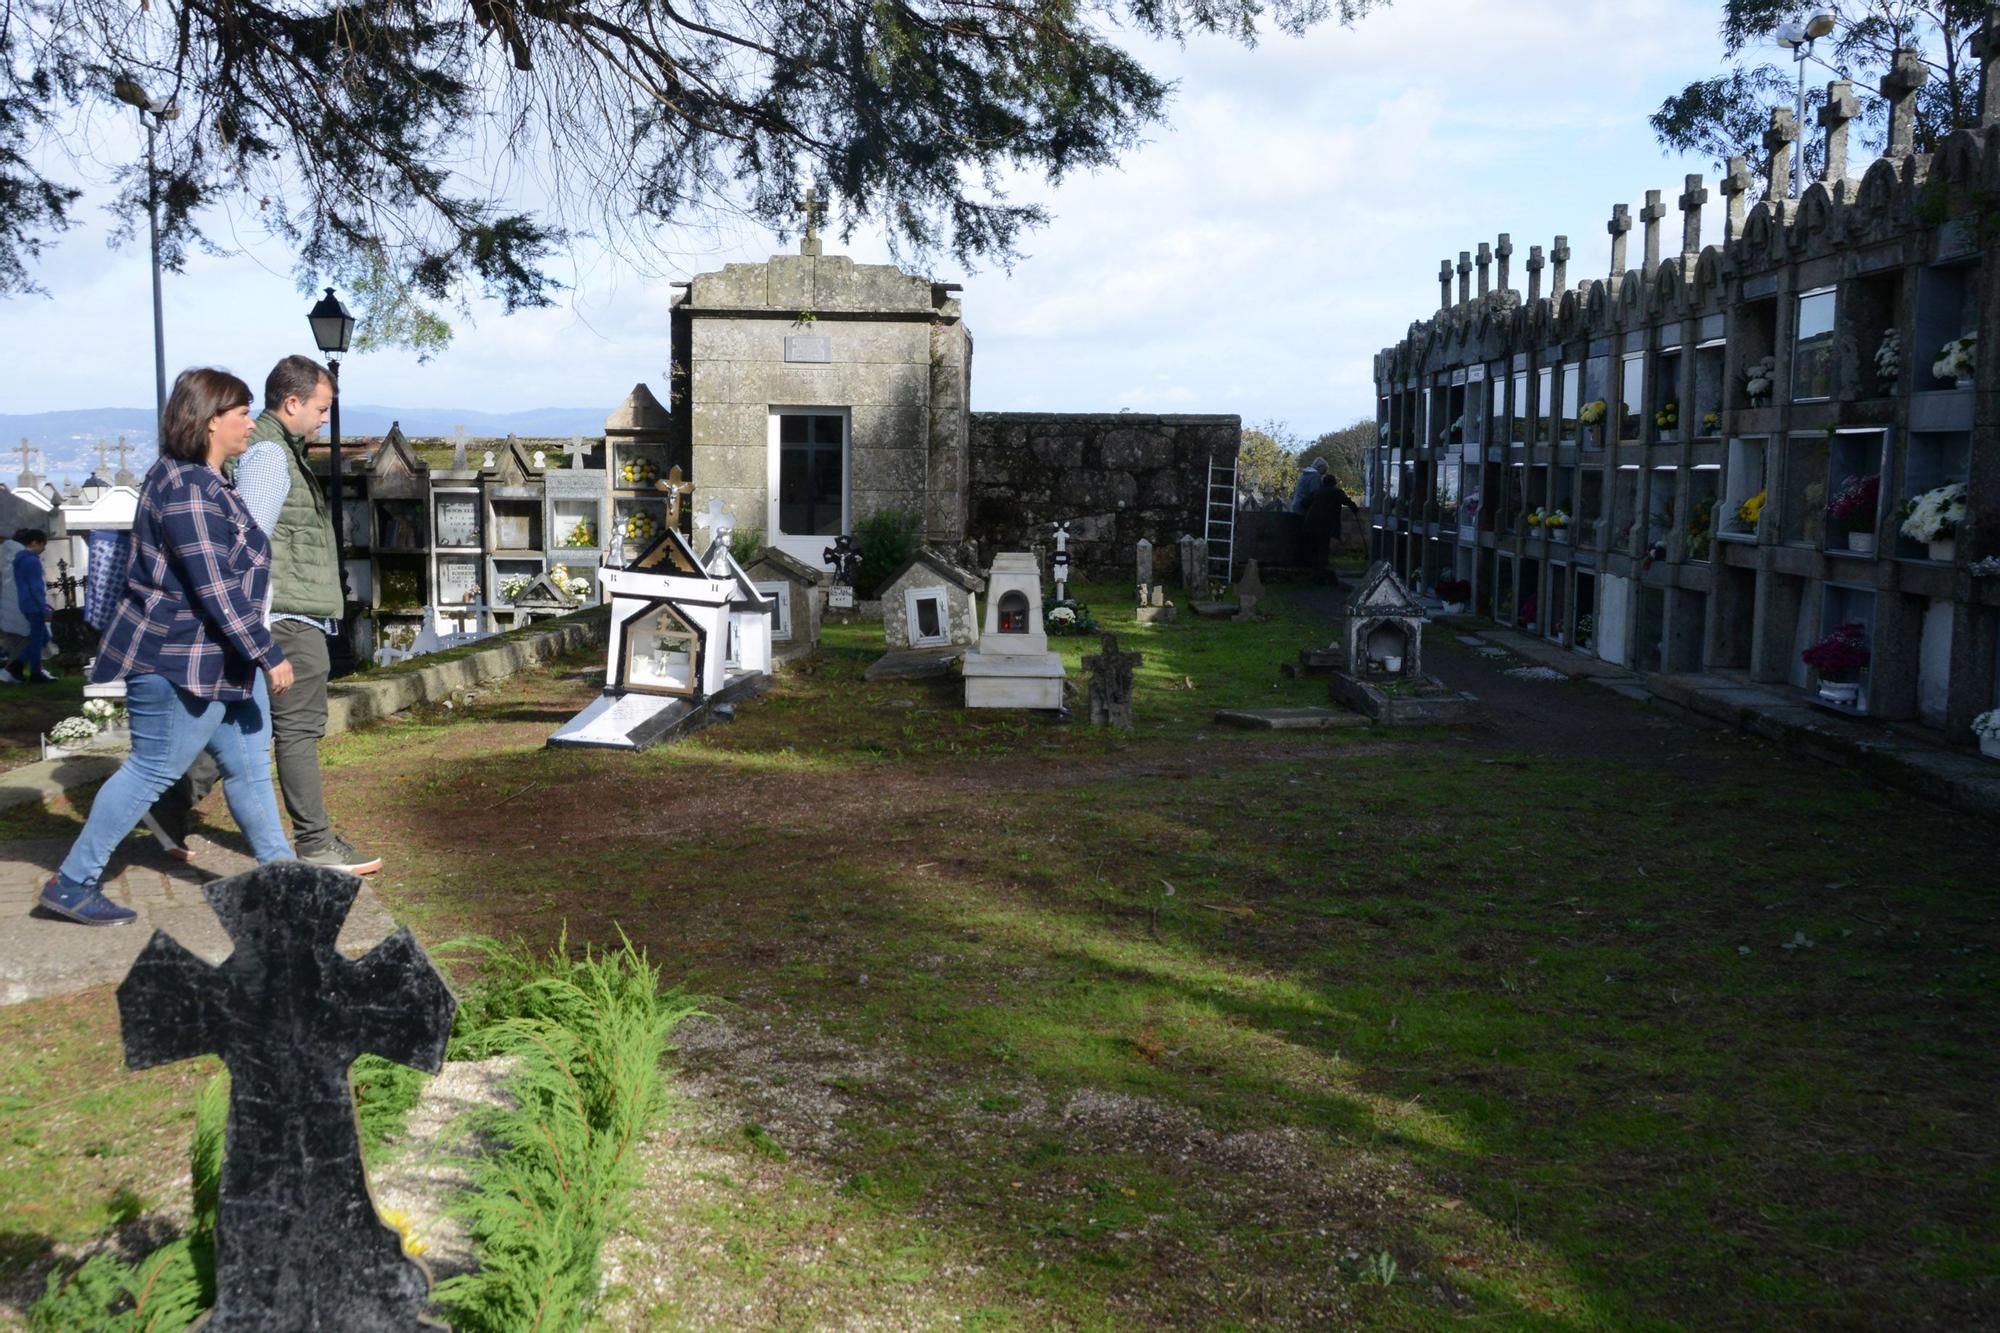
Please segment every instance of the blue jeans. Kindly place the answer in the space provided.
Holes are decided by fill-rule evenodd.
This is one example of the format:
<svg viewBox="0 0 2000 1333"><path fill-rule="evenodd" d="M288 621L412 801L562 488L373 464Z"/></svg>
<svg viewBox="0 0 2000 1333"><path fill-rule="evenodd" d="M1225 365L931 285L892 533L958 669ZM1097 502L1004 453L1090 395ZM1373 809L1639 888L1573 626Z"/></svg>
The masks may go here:
<svg viewBox="0 0 2000 1333"><path fill-rule="evenodd" d="M198 699L155 672L128 677L126 702L132 745L130 757L100 788L84 828L59 869L71 884L96 885L114 852L156 800L204 750L213 756L224 780L224 795L231 813L260 863L292 857L281 823L271 777L271 741L267 685L260 670L251 700L227 701Z"/></svg>
<svg viewBox="0 0 2000 1333"><path fill-rule="evenodd" d="M31 627L26 644L17 660L20 669L17 674L25 679L41 668L41 658L51 638L50 624L45 617L36 617L31 619Z"/></svg>

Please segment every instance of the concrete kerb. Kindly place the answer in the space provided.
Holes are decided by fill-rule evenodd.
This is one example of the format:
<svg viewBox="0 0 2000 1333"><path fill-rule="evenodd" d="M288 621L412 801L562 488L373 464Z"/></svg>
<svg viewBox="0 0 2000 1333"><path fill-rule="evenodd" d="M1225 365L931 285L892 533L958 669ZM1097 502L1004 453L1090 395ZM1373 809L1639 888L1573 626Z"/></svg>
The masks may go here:
<svg viewBox="0 0 2000 1333"><path fill-rule="evenodd" d="M445 662L389 674L348 677L330 688L327 734L331 736L423 704L445 701L458 691L512 675L529 667L605 642L609 611L602 609L553 622ZM0 813L101 782L117 769L124 755L105 754L45 760L0 773Z"/></svg>

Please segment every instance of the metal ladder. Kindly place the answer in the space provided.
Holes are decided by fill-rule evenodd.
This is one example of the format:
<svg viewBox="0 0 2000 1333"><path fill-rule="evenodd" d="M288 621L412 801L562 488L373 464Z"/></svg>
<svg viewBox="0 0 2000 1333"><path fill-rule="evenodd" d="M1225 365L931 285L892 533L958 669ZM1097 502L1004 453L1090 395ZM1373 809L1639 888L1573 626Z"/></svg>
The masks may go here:
<svg viewBox="0 0 2000 1333"><path fill-rule="evenodd" d="M1208 556L1208 576L1212 585L1219 584L1211 595L1216 595L1233 584L1233 546L1237 504L1237 470L1234 465L1219 465L1212 453L1209 459L1205 515L1205 537Z"/></svg>

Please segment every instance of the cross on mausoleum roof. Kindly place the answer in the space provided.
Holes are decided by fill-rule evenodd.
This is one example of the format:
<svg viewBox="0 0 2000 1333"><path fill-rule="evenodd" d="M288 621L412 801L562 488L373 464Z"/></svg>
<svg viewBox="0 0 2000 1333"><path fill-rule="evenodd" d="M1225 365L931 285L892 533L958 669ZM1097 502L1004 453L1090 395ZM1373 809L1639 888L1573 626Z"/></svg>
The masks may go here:
<svg viewBox="0 0 2000 1333"><path fill-rule="evenodd" d="M580 437L573 436L561 449L569 458L569 469L580 470L585 467L585 459L592 447Z"/></svg>
<svg viewBox="0 0 2000 1333"><path fill-rule="evenodd" d="M1452 264L1448 258L1440 261L1439 281L1440 285L1440 310L1445 310L1451 307Z"/></svg>
<svg viewBox="0 0 2000 1333"><path fill-rule="evenodd" d="M800 246L801 255L818 256L822 249L818 229L818 221L825 208L814 187L809 186L800 202L800 206L804 219L804 229Z"/></svg>
<svg viewBox="0 0 2000 1333"><path fill-rule="evenodd" d="M1687 257L1698 255L1701 248L1701 217L1702 209L1709 196L1702 173L1688 173L1685 178L1685 187L1677 202L1683 214L1682 256ZM1684 273L1683 278L1690 278L1692 274Z"/></svg>
<svg viewBox="0 0 2000 1333"><path fill-rule="evenodd" d="M1482 298L1486 297L1491 291L1489 272L1492 259L1491 245L1482 241L1477 248L1477 294Z"/></svg>
<svg viewBox="0 0 2000 1333"><path fill-rule="evenodd" d="M1611 238L1610 277L1615 282L1623 277L1626 270L1627 237L1632 225L1628 206L1622 203L1614 206L1611 217L1607 224L1607 231Z"/></svg>
<svg viewBox="0 0 2000 1333"><path fill-rule="evenodd" d="M1571 252L1566 235L1556 235L1550 254L1552 263L1550 296L1558 301L1561 295L1566 289L1566 271Z"/></svg>
<svg viewBox="0 0 2000 1333"><path fill-rule="evenodd" d="M464 470L467 466L467 440L465 427L459 424L454 430L452 438L453 450L452 468L456 470Z"/></svg>
<svg viewBox="0 0 2000 1333"><path fill-rule="evenodd" d="M1853 84L1845 79L1831 81L1828 86L1826 103L1818 110L1817 121L1826 134L1826 154L1821 180L1836 188L1846 181L1849 125L1860 113L1859 103L1853 94Z"/></svg>
<svg viewBox="0 0 2000 1333"><path fill-rule="evenodd" d="M1510 260L1513 250L1510 233L1500 233L1494 252L1498 262L1497 277L1497 289L1501 291L1509 290L1510 278Z"/></svg>
<svg viewBox="0 0 2000 1333"><path fill-rule="evenodd" d="M1785 200L1791 193L1791 146L1799 137L1800 130L1795 116L1789 108L1773 107L1770 112L1770 123L1762 137L1762 145L1767 157L1767 188L1765 196L1767 201Z"/></svg>
<svg viewBox="0 0 2000 1333"><path fill-rule="evenodd" d="M1901 46L1896 51L1892 64L1879 85L1879 91L1889 104L1890 115L1886 155L1893 157L1908 157L1914 152L1914 122L1916 95L1928 80L1929 71L1917 50Z"/></svg>
<svg viewBox="0 0 2000 1333"><path fill-rule="evenodd" d="M1982 127L2000 124L2000 5L1988 5L1979 30L1972 39L1971 51L1980 62L1979 122Z"/></svg>
<svg viewBox="0 0 2000 1333"><path fill-rule="evenodd" d="M1746 197L1752 182L1745 156L1733 156L1728 161L1728 170L1719 183L1717 188L1726 201L1724 239L1725 246L1734 243L1742 234L1746 208Z"/></svg>
<svg viewBox="0 0 2000 1333"><path fill-rule="evenodd" d="M404 1255L400 1234L380 1220L368 1193L348 1076L352 1060L364 1053L434 1073L442 1064L457 1002L406 926L354 961L333 946L361 883L343 872L292 862L276 862L202 887L235 949L215 967L157 930L116 992L127 1064L136 1070L210 1054L219 1054L231 1076L227 1138L220 1187L215 1259L215 1302L206 1329L417 1329L429 1286L425 1269Z"/></svg>
<svg viewBox="0 0 2000 1333"><path fill-rule="evenodd" d="M1461 305L1468 302L1471 296L1470 279L1472 268L1470 251L1460 251L1456 271L1458 282L1458 300Z"/></svg>
<svg viewBox="0 0 2000 1333"><path fill-rule="evenodd" d="M1542 245L1531 245L1526 266L1529 276L1529 290L1528 299L1530 304L1540 299L1541 292L1541 275L1546 263Z"/></svg>
<svg viewBox="0 0 2000 1333"><path fill-rule="evenodd" d="M24 487L32 487L36 480L31 468L33 450L28 439L23 437L16 451L20 454L22 462L21 472L17 480L17 485Z"/></svg>
<svg viewBox="0 0 2000 1333"><path fill-rule="evenodd" d="M1641 208L1639 216L1644 225L1643 236L1643 262L1642 273L1649 279L1658 271L1660 260L1660 225L1666 211L1660 190L1652 189L1645 192L1645 203Z"/></svg>

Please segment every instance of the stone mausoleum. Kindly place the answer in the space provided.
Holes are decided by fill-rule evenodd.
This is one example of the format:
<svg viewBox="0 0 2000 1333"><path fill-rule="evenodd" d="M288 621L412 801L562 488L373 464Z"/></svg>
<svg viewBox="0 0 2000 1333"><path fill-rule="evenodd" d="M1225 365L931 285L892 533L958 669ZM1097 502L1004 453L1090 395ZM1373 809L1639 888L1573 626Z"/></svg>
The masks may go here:
<svg viewBox="0 0 2000 1333"><path fill-rule="evenodd" d="M1824 169L1793 187L1790 152L1802 131L1787 108L1772 112L1760 200L1741 158L1711 192L1696 174L1679 194L1680 237L1662 233L1670 205L1654 190L1637 213L1613 209L1609 273L1576 281L1565 237L1529 250L1525 296L1512 287L1510 237L1441 265L1439 309L1375 359L1380 447L1370 454L1366 493L1373 550L1414 587L1469 581L1477 614L1642 673L1660 689L1676 674L1795 686L1805 699L1837 698L1825 685L1859 683L1857 712L1924 722L1969 745L1971 718L2000 702L2000 291L2000 235L1992 202L2000 193L2000 5L1985 11L1980 127L1953 133L1932 156L1913 151L1913 109L1926 73L1915 52L1900 52L1879 91L1889 110L1887 151L1856 178L1848 173L1848 138L1860 91L1836 81L1817 120ZM1865 647L1865 667L1824 678L1805 652L1844 629ZM1955 504L1961 516L1944 530L1917 515Z"/></svg>

